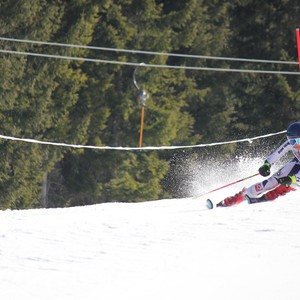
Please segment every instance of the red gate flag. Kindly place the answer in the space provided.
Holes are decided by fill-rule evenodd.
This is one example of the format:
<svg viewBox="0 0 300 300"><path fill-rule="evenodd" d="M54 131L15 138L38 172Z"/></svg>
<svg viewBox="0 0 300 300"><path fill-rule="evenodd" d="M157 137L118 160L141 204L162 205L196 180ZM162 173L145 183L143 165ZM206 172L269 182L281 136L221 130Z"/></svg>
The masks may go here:
<svg viewBox="0 0 300 300"><path fill-rule="evenodd" d="M298 54L299 70L300 72L300 35L299 28L297 28L296 31L296 38L297 46Z"/></svg>

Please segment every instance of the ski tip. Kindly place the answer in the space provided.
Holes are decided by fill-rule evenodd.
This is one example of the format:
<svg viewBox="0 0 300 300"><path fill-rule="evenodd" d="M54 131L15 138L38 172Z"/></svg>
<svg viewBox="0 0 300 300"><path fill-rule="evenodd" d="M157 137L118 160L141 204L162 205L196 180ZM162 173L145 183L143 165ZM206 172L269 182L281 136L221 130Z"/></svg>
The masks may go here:
<svg viewBox="0 0 300 300"><path fill-rule="evenodd" d="M209 199L207 199L206 202L206 207L209 209L213 209L213 202Z"/></svg>

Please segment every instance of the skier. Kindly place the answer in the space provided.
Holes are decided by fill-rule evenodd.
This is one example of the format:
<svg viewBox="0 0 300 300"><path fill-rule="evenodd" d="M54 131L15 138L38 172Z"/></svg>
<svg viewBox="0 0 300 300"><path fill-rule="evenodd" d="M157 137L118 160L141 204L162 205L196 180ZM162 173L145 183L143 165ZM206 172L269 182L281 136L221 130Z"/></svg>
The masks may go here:
<svg viewBox="0 0 300 300"><path fill-rule="evenodd" d="M244 189L235 195L226 198L216 205L218 207L225 207L240 203L245 200L250 204L273 200L291 191L297 190L290 185L300 180L300 122L296 122L289 125L287 129L287 140L280 147L267 157L264 163L259 169L259 174L265 177L270 175L271 166L284 156L289 151L293 152L294 158L266 180L257 183L249 187Z"/></svg>

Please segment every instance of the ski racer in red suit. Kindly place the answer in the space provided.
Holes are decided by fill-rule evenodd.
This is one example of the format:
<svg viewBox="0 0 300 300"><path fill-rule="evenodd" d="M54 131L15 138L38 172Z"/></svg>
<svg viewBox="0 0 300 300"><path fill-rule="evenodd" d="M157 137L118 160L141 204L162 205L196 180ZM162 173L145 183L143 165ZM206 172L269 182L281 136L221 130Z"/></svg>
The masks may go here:
<svg viewBox="0 0 300 300"><path fill-rule="evenodd" d="M250 204L273 200L280 196L284 195L289 192L296 190L290 185L300 180L300 122L292 123L292 124L287 129L287 140L281 146L268 156L264 163L259 169L259 174L265 177L270 175L271 166L282 158L287 152L291 151L295 157L271 176L264 180L244 189L232 197L228 197L216 205L219 207L224 207L234 205L246 200Z"/></svg>

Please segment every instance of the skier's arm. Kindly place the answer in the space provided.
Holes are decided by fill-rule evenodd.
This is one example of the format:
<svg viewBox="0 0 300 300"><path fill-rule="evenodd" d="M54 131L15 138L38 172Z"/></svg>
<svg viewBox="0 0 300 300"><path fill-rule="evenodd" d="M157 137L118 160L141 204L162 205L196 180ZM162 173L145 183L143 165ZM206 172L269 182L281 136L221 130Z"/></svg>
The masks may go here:
<svg viewBox="0 0 300 300"><path fill-rule="evenodd" d="M286 141L272 153L268 156L264 163L259 169L259 173L263 176L269 176L270 174L270 170L271 166L279 160L281 160L279 159L287 153L287 152L292 150L289 141Z"/></svg>
<svg viewBox="0 0 300 300"><path fill-rule="evenodd" d="M297 179L296 175L292 175L284 177L283 177L276 179L278 180L278 184L279 183L287 188L293 183L294 183L298 180Z"/></svg>
<svg viewBox="0 0 300 300"><path fill-rule="evenodd" d="M266 158L266 161L271 165L272 165L282 158L287 152L292 150L292 146L290 145L289 141L286 141L272 153Z"/></svg>

